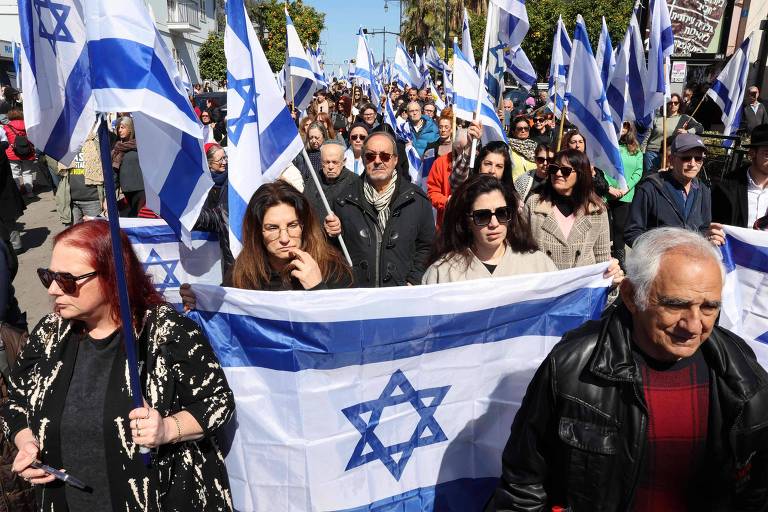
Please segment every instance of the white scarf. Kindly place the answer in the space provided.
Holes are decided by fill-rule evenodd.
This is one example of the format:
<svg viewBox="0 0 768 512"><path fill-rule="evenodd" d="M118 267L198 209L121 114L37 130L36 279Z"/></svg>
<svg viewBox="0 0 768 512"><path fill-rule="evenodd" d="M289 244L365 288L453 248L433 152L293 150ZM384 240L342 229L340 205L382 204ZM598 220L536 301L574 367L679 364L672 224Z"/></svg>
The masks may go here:
<svg viewBox="0 0 768 512"><path fill-rule="evenodd" d="M380 193L371 185L367 177L364 179L364 194L367 201L377 210L379 226L383 234L390 214L390 202L394 193L397 179L397 173L393 172L392 178L385 189Z"/></svg>

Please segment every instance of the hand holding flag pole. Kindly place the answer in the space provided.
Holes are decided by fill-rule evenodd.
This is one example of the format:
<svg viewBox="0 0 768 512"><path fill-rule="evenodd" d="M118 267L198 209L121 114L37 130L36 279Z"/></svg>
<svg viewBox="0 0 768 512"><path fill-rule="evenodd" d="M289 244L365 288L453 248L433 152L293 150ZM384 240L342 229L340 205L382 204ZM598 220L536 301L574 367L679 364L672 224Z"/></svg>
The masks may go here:
<svg viewBox="0 0 768 512"><path fill-rule="evenodd" d="M115 266L115 273L121 316L121 326L125 350L128 363L128 375L130 383L131 395L134 409L144 407L144 401L139 379L138 362L131 310L126 281L125 271L120 232L119 219L115 191L116 190L111 162L109 143L109 135L107 127L106 114L100 112L98 123L98 133L108 215L112 250ZM149 466L151 461L149 455L150 449L143 446L138 447L145 465Z"/></svg>

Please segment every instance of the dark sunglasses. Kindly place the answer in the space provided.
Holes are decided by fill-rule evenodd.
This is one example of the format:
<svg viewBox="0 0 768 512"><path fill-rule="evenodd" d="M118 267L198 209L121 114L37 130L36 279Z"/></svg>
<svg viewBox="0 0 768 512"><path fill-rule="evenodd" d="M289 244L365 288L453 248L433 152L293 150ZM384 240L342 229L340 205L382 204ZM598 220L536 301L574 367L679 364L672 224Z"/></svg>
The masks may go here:
<svg viewBox="0 0 768 512"><path fill-rule="evenodd" d="M573 171L575 170L571 167L565 166L561 166L554 164L549 164L547 171L550 175L556 175L559 171L564 178L568 178Z"/></svg>
<svg viewBox="0 0 768 512"><path fill-rule="evenodd" d="M519 131L528 131L531 129L527 126L518 126L514 128L516 129L514 130Z"/></svg>
<svg viewBox="0 0 768 512"><path fill-rule="evenodd" d="M534 122L543 122L546 120L543 118L536 118L535 117Z"/></svg>
<svg viewBox="0 0 768 512"><path fill-rule="evenodd" d="M539 164L543 164L548 162L550 160L546 157L542 157L538 156L536 157L535 158L535 162Z"/></svg>
<svg viewBox="0 0 768 512"><path fill-rule="evenodd" d="M371 163L375 161L377 157L384 163L388 163L394 155L384 152L375 153L377 152L365 152L365 158L366 162Z"/></svg>
<svg viewBox="0 0 768 512"><path fill-rule="evenodd" d="M99 273L95 271L78 276L75 276L67 272L54 272L48 269L38 267L37 272L40 279L45 288L50 288L51 284L55 281L64 293L71 294L77 290L77 281L97 275Z"/></svg>
<svg viewBox="0 0 768 512"><path fill-rule="evenodd" d="M683 156L679 156L680 160L684 162L690 162L691 160L695 160L695 162L700 163L702 162L704 158L703 156L685 155Z"/></svg>
<svg viewBox="0 0 768 512"><path fill-rule="evenodd" d="M495 216L497 220L500 224L505 224L509 222L511 217L511 212L509 206L505 206L494 209L496 210L484 209L475 210L468 216L472 217L474 224L480 227L486 226L490 223L493 216Z"/></svg>
<svg viewBox="0 0 768 512"><path fill-rule="evenodd" d="M363 135L351 135L350 134L349 139L353 141L358 141L363 140L367 137Z"/></svg>
<svg viewBox="0 0 768 512"><path fill-rule="evenodd" d="M671 101L669 102L668 103L668 104L673 105L677 105L680 103L677 101Z"/></svg>

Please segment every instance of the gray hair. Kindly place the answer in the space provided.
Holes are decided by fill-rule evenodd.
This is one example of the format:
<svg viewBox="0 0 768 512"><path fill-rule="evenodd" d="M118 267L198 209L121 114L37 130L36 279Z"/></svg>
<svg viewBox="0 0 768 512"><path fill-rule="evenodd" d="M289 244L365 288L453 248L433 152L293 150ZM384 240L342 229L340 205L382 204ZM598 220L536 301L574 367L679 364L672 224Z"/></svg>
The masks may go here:
<svg viewBox="0 0 768 512"><path fill-rule="evenodd" d="M343 155L346 150L346 146L342 144L342 143L335 139L329 139L322 144L320 148L321 156L330 149L336 149L339 153Z"/></svg>
<svg viewBox="0 0 768 512"><path fill-rule="evenodd" d="M129 116L124 116L119 118L117 126L124 125L129 129L129 133L128 140L135 139L135 131L133 119Z"/></svg>
<svg viewBox="0 0 768 512"><path fill-rule="evenodd" d="M381 130L380 132L374 132L367 136L363 143L361 153L365 155L369 141L374 137L384 137L388 139L391 143L393 155L396 159L398 155L397 144L395 138L390 134Z"/></svg>
<svg viewBox="0 0 768 512"><path fill-rule="evenodd" d="M674 250L686 249L693 259L700 259L710 258L717 262L724 283L725 271L720 250L699 233L680 228L670 227L663 227L648 231L637 238L626 260L626 269L627 279L634 287L634 302L642 311L648 307L648 301L652 284L658 274L662 257L667 253Z"/></svg>

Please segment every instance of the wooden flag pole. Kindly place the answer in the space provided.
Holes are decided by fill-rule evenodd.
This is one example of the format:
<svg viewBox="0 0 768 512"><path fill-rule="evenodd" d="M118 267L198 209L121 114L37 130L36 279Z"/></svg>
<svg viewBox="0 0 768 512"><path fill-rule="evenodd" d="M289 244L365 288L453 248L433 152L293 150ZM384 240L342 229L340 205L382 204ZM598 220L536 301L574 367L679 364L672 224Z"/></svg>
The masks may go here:
<svg viewBox="0 0 768 512"><path fill-rule="evenodd" d="M490 37L490 31L493 21L496 9L492 7L490 0L488 6L488 13L484 41L481 65L478 76L479 79L477 95L477 105L473 119L476 120L480 117L482 96L485 89L484 80L487 68L487 57L489 49ZM470 169L474 167L478 143L477 139L473 139L471 144L470 163L469 161Z"/></svg>
<svg viewBox="0 0 768 512"><path fill-rule="evenodd" d="M564 99L563 109L561 113L561 117L559 125L557 145L556 146L556 152L559 152L561 150L562 140L564 129L565 120L567 115L568 103Z"/></svg>

